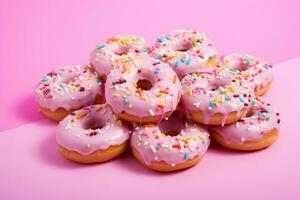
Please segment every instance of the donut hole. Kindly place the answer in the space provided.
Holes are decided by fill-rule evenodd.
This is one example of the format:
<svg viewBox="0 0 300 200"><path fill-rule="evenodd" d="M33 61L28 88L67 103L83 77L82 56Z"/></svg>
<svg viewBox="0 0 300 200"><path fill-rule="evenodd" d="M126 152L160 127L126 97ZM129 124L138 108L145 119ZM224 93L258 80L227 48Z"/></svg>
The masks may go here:
<svg viewBox="0 0 300 200"><path fill-rule="evenodd" d="M137 82L137 88L139 88L143 90L147 90L145 91L150 90L151 90L152 86L153 88L152 82L146 79L139 79Z"/></svg>
<svg viewBox="0 0 300 200"><path fill-rule="evenodd" d="M183 40L179 42L175 45L175 50L178 51L185 52L191 49L192 49L192 42L189 40Z"/></svg>
<svg viewBox="0 0 300 200"><path fill-rule="evenodd" d="M171 137L179 135L181 130L182 130L185 128L185 124L179 113L180 112L175 111L168 119L161 121L158 125L159 129L166 135L171 136Z"/></svg>
<svg viewBox="0 0 300 200"><path fill-rule="evenodd" d="M105 124L103 121L96 118L91 118L87 120L84 124L84 129L92 129L94 130L103 128Z"/></svg>
<svg viewBox="0 0 300 200"><path fill-rule="evenodd" d="M166 135L173 136L171 137L179 135L181 133L178 131L174 130L170 130L166 132L163 133Z"/></svg>
<svg viewBox="0 0 300 200"><path fill-rule="evenodd" d="M130 50L130 47L128 46L120 46L113 52L117 55L119 55L119 56L128 54Z"/></svg>

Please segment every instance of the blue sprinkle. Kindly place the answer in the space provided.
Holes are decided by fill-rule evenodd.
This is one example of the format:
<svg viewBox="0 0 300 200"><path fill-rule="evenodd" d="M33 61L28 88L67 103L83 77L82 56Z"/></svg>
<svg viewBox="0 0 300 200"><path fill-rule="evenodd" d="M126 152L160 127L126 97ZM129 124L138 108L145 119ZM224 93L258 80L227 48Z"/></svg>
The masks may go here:
<svg viewBox="0 0 300 200"><path fill-rule="evenodd" d="M185 63L185 59L183 58L182 58L179 60L183 63Z"/></svg>
<svg viewBox="0 0 300 200"><path fill-rule="evenodd" d="M243 104L245 102L243 98L241 96L239 99Z"/></svg>
<svg viewBox="0 0 300 200"><path fill-rule="evenodd" d="M264 118L266 116L262 113L258 113L258 116Z"/></svg>
<svg viewBox="0 0 300 200"><path fill-rule="evenodd" d="M267 64L263 65L264 68L268 70L269 68Z"/></svg>
<svg viewBox="0 0 300 200"><path fill-rule="evenodd" d="M166 39L162 38L158 38L157 41L157 42L161 43L165 42Z"/></svg>
<svg viewBox="0 0 300 200"><path fill-rule="evenodd" d="M179 67L179 61L176 61L175 63L175 67Z"/></svg>
<svg viewBox="0 0 300 200"><path fill-rule="evenodd" d="M123 101L124 104L127 105L128 105L129 102L127 98L126 97Z"/></svg>
<svg viewBox="0 0 300 200"><path fill-rule="evenodd" d="M156 146L156 150L159 151L160 149L160 147L158 146Z"/></svg>
<svg viewBox="0 0 300 200"><path fill-rule="evenodd" d="M185 152L184 155L184 160L187 160L188 158L188 152Z"/></svg>
<svg viewBox="0 0 300 200"><path fill-rule="evenodd" d="M62 84L59 84L59 85L62 89L66 87Z"/></svg>
<svg viewBox="0 0 300 200"><path fill-rule="evenodd" d="M214 102L212 101L211 100L209 104L211 108L214 108Z"/></svg>
<svg viewBox="0 0 300 200"><path fill-rule="evenodd" d="M47 79L43 79L42 82L48 82L48 80Z"/></svg>
<svg viewBox="0 0 300 200"><path fill-rule="evenodd" d="M186 63L188 66L191 62L191 58L189 57L186 62Z"/></svg>
<svg viewBox="0 0 300 200"><path fill-rule="evenodd" d="M230 99L229 96L225 95L227 96L224 96L224 99L227 101Z"/></svg>
<svg viewBox="0 0 300 200"><path fill-rule="evenodd" d="M90 105L90 108L93 109L95 108L95 105Z"/></svg>
<svg viewBox="0 0 300 200"><path fill-rule="evenodd" d="M96 49L99 50L105 47L105 44L101 44L97 46Z"/></svg>
<svg viewBox="0 0 300 200"><path fill-rule="evenodd" d="M157 69L155 71L154 69L154 74L159 74L161 72L159 71L161 70Z"/></svg>
<svg viewBox="0 0 300 200"><path fill-rule="evenodd" d="M162 55L158 55L156 58L160 60L164 57Z"/></svg>
<svg viewBox="0 0 300 200"><path fill-rule="evenodd" d="M244 63L245 65L249 65L250 63L249 59L248 61L247 59Z"/></svg>
<svg viewBox="0 0 300 200"><path fill-rule="evenodd" d="M148 50L147 48L142 48L141 50L142 52L146 52L147 54Z"/></svg>

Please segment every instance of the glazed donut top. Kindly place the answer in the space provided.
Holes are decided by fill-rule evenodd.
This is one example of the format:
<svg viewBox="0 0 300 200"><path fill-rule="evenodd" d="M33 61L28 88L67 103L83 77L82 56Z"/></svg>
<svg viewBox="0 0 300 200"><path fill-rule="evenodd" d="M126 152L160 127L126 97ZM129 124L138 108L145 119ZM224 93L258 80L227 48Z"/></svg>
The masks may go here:
<svg viewBox="0 0 300 200"><path fill-rule="evenodd" d="M97 44L93 49L91 55L90 63L100 75L106 75L110 73L111 69L115 66L117 62L127 62L132 59L132 55L138 53L146 53L148 52L146 43L144 39L133 35L126 36L120 36L112 37L107 39L102 43Z"/></svg>
<svg viewBox="0 0 300 200"><path fill-rule="evenodd" d="M196 156L203 156L207 149L210 143L208 131L203 127L199 125L191 123L185 123L177 117L172 117L175 115L171 115L170 119L162 121L159 125L146 125L135 128L132 135L131 142L131 146L135 148L139 152L143 159L146 164L148 165L154 162L164 161L170 165L175 166L176 164L186 162L187 160L192 159ZM168 131L175 131L180 134L174 136L168 135Z"/></svg>
<svg viewBox="0 0 300 200"><path fill-rule="evenodd" d="M208 69L201 72L187 75L184 78L181 82L183 91L182 104L183 111L189 119L191 113L197 111L201 111L205 118L205 125L210 121L210 116L216 113L220 113L224 114L224 123L226 119L228 114L232 112L238 112L245 108L249 107L249 103L253 97L253 91L251 87L247 86L245 80L241 77L236 74L239 72L233 69L221 68L216 68L212 69Z"/></svg>
<svg viewBox="0 0 300 200"><path fill-rule="evenodd" d="M235 53L227 56L222 57L220 60L220 66L230 67L240 71L240 73L243 77L245 79L252 85L253 85L254 89L258 89L263 86L264 86L272 81L273 77L272 72L272 66L267 64L264 60L245 54L239 54Z"/></svg>
<svg viewBox="0 0 300 200"><path fill-rule="evenodd" d="M166 112L175 110L179 101L181 92L181 87L180 82L175 72L166 64L147 55L139 55L131 62L125 63L117 67L108 75L105 86L105 96L108 104L112 106L114 112L121 113L125 112L132 115L141 117L148 116L160 116ZM148 82L148 88L143 88L139 86L141 82Z"/></svg>
<svg viewBox="0 0 300 200"><path fill-rule="evenodd" d="M212 42L208 39L204 33L200 33L194 30L186 30L180 30L174 31L164 37L158 38L153 48L152 53L155 57L170 64L181 80L186 74L197 72L202 69L201 68L210 66L214 66L218 63L209 62L217 57L217 51Z"/></svg>
<svg viewBox="0 0 300 200"><path fill-rule="evenodd" d="M81 107L86 105L93 104L97 95L102 95L102 83L97 77L94 71L87 65L79 65L77 66L68 66L60 67L56 70L50 72L46 75L43 78L36 86L36 98L40 106L44 108L48 109L54 112L57 108L63 108L67 110L73 109L77 109Z"/></svg>
<svg viewBox="0 0 300 200"><path fill-rule="evenodd" d="M279 125L280 121L279 117L279 113L276 113L271 107L269 103L267 103L261 99L254 99L251 104L251 107L245 117L241 119L237 122L233 124L222 127L213 126L212 129L217 130L218 133L222 135L226 142L229 143L235 142L238 143L242 143L246 141L252 141L259 140L265 133L273 130L274 129L279 129Z"/></svg>
<svg viewBox="0 0 300 200"><path fill-rule="evenodd" d="M129 127L120 120L116 118L113 114L109 106L103 105L90 105L92 106L85 107L72 113L60 122L57 133L56 138L58 144L69 150L78 152L83 155L87 155L92 153L98 150L104 150L111 146L115 145L119 145L125 142L129 139L130 135L130 131Z"/></svg>

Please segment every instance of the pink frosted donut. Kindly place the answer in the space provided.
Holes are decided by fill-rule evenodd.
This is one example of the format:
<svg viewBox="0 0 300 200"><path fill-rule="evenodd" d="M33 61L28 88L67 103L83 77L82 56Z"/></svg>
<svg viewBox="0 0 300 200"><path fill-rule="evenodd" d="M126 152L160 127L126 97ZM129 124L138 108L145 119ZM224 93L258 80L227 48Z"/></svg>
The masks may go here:
<svg viewBox="0 0 300 200"><path fill-rule="evenodd" d="M145 166L158 171L173 171L190 167L198 163L204 155L210 143L208 131L203 127L196 124L185 122L179 117L178 113L174 113L168 120L164 120L157 125L146 125L135 128L131 138L131 145L134 154L138 161L140 161Z"/></svg>
<svg viewBox="0 0 300 200"><path fill-rule="evenodd" d="M127 36L120 36L112 37L107 39L102 43L97 44L93 49L91 55L90 62L92 66L100 76L105 78L107 74L109 74L111 70L116 64L118 62L126 62L129 60L131 60L132 54L147 52L147 46L145 40L142 38L137 37L133 35L129 35Z"/></svg>
<svg viewBox="0 0 300 200"><path fill-rule="evenodd" d="M249 106L249 103L253 97L252 88L246 85L246 82L239 76L237 76L236 71L232 69L222 68L211 69L203 70L202 72L186 75L181 82L182 84L183 94L181 102L181 108L186 117L199 123L211 125L222 125L232 123L244 116Z"/></svg>
<svg viewBox="0 0 300 200"><path fill-rule="evenodd" d="M102 162L111 159L115 157L124 151L127 145L127 142L130 136L130 128L126 125L114 115L109 107L105 105L90 105L92 106L85 107L72 113L60 122L56 136L56 140L61 153L69 159L82 163L87 163Z"/></svg>
<svg viewBox="0 0 300 200"><path fill-rule="evenodd" d="M260 99L256 99L252 101L251 106L245 117L233 124L227 125L223 127L216 126L212 126L210 129L215 139L221 144L229 148L241 150L256 150L264 148L271 145L278 137L279 125L280 121L279 117L279 113L274 112L274 110L269 106L271 105Z"/></svg>
<svg viewBox="0 0 300 200"><path fill-rule="evenodd" d="M61 67L56 70L50 72L46 75L43 78L36 86L36 98L41 110L46 116L50 118L58 121L74 110L94 103L103 96L103 90L102 83L97 77L94 71L87 65L79 65L77 66L67 66Z"/></svg>
<svg viewBox="0 0 300 200"><path fill-rule="evenodd" d="M161 60L170 64L181 80L186 74L188 74L200 71L203 67L215 67L217 64L217 51L212 42L206 37L204 33L200 33L194 30L190 30L180 30L174 31L164 37L158 38L156 42L152 51L153 56Z"/></svg>
<svg viewBox="0 0 300 200"><path fill-rule="evenodd" d="M239 54L235 53L222 57L220 60L220 66L223 67L230 67L235 69L239 71L243 77L245 79L254 87L255 93L256 95L260 96L264 94L270 87L273 79L272 70L272 66L267 64L264 60L245 54Z"/></svg>
<svg viewBox="0 0 300 200"><path fill-rule="evenodd" d="M135 122L141 122L146 123L151 122L155 123L169 115L175 110L180 99L181 91L181 87L180 82L175 72L166 64L147 55L141 55L134 57L136 58L132 61L121 65L112 70L112 71L107 77L105 88L105 95L108 103L112 108L114 112L119 117L128 121Z"/></svg>

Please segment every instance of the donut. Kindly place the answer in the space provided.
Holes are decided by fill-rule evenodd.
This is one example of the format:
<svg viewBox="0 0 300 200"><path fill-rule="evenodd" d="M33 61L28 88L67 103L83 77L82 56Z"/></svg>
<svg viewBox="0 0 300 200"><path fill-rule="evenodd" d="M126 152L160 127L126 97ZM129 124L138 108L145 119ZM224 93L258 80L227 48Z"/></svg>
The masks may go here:
<svg viewBox="0 0 300 200"><path fill-rule="evenodd" d="M126 62L132 58L132 54L140 53L144 53L148 51L146 43L144 39L133 35L129 35L125 36L120 36L112 37L107 39L103 42L96 45L92 50L90 60L91 65L102 79L106 79L107 74L109 74L112 68L119 62Z"/></svg>
<svg viewBox="0 0 300 200"><path fill-rule="evenodd" d="M158 38L154 46L151 50L151 54L158 59L168 63L174 70L177 74L181 80L186 74L194 73L199 71L203 68L210 67L216 67L218 60L217 55L217 51L212 42L206 36L204 33L200 33L194 30L184 29L186 30L180 30L174 31L167 35L163 37Z"/></svg>
<svg viewBox="0 0 300 200"><path fill-rule="evenodd" d="M96 103L100 103L104 102L104 95L103 86L102 82L98 79L94 71L87 65L83 65L73 66L69 65L69 66L60 67L56 70L54 70L45 75L42 79L36 86L36 96L37 102L39 106L39 110L47 117L55 121L60 121L71 112L82 107Z"/></svg>
<svg viewBox="0 0 300 200"><path fill-rule="evenodd" d="M186 75L181 81L182 85L183 95L181 100L180 109L187 118L202 124L213 125L223 125L233 123L235 122L245 115L249 106L249 103L254 96L252 88L246 84L242 77L237 75L237 73L234 69L220 68L213 69L208 69L201 72Z"/></svg>
<svg viewBox="0 0 300 200"><path fill-rule="evenodd" d="M129 143L130 131L130 127L115 116L112 112L109 106L99 104L85 107L70 114L59 123L56 139L60 153L65 157L73 161L80 163L98 163L110 160L116 157L125 151Z"/></svg>
<svg viewBox="0 0 300 200"><path fill-rule="evenodd" d="M132 61L121 65L112 70L110 74L107 77L105 88L105 96L108 104L112 107L113 111L118 117L130 122L145 123L156 123L172 113L176 108L181 96L181 87L180 82L175 72L166 64L147 55L139 55Z"/></svg>
<svg viewBox="0 0 300 200"><path fill-rule="evenodd" d="M272 81L273 79L272 70L272 66L266 63L263 59L257 58L251 55L234 53L223 57L221 57L220 62L221 67L230 67L235 69L239 71L243 77L245 79L254 87L255 95L257 96L261 96L265 94L271 86Z"/></svg>
<svg viewBox="0 0 300 200"><path fill-rule="evenodd" d="M231 149L247 151L258 150L263 149L273 144L278 137L280 120L279 117L279 113L277 113L271 108L270 104L260 99L254 99L251 104L251 107L248 111L246 116L233 124L227 125L223 127L217 126L212 126L208 129L215 141L216 141L223 146Z"/></svg>
<svg viewBox="0 0 300 200"><path fill-rule="evenodd" d="M143 165L150 169L163 172L169 172L183 169L191 167L197 164L205 154L210 143L208 130L200 125L190 122L186 122L175 112L169 119L161 121L159 124L149 124L136 127L133 132L131 139L131 148L136 159Z"/></svg>

